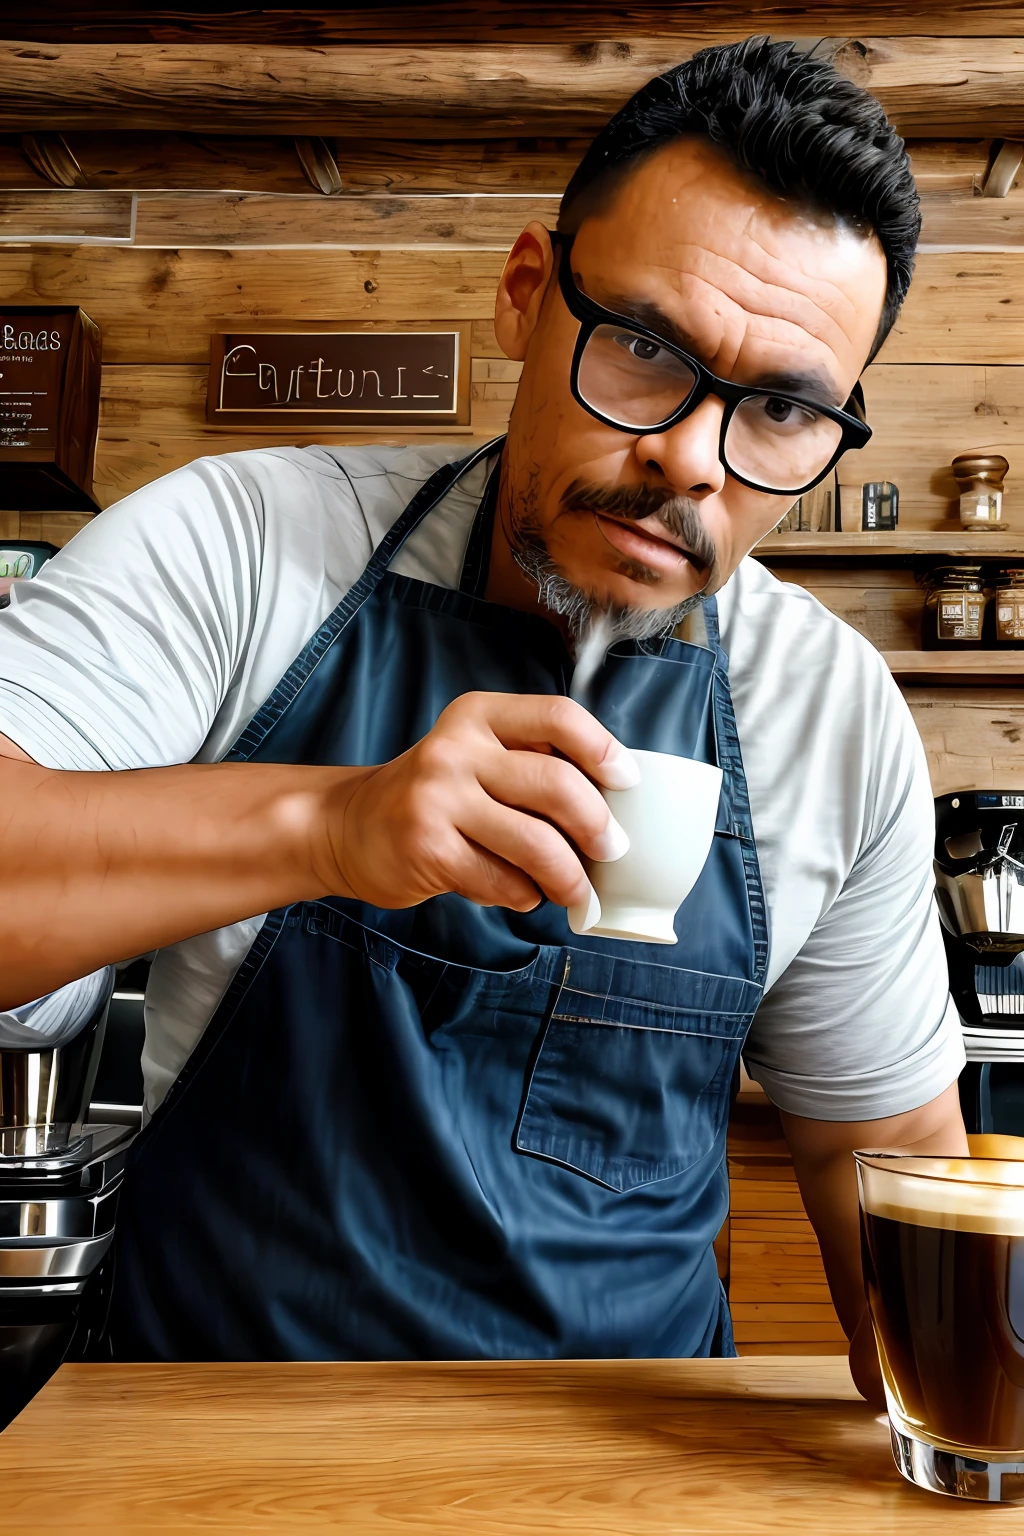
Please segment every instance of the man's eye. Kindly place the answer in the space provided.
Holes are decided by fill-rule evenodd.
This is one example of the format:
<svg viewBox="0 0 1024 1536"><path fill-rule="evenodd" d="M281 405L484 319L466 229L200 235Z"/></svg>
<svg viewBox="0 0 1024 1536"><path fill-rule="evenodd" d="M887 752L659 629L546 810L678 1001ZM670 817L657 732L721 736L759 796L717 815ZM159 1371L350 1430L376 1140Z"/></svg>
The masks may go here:
<svg viewBox="0 0 1024 1536"><path fill-rule="evenodd" d="M802 427L814 424L818 419L817 414L793 401L778 397L764 397L762 404L762 408L770 423L777 425L786 425L792 427Z"/></svg>
<svg viewBox="0 0 1024 1536"><path fill-rule="evenodd" d="M646 362L656 361L662 354L664 349L654 342L631 333L624 333L616 338L616 342L638 360Z"/></svg>
<svg viewBox="0 0 1024 1536"><path fill-rule="evenodd" d="M766 413L771 420L777 423L784 423L789 420L794 408L790 402L781 398L770 398L765 401L764 408Z"/></svg>

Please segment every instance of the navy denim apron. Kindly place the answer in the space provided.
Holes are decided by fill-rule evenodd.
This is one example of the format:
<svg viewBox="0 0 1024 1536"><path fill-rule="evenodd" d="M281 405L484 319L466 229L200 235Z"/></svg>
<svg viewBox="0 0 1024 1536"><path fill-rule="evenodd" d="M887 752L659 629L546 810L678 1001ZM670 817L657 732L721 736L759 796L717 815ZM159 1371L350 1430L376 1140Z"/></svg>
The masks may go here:
<svg viewBox="0 0 1024 1536"><path fill-rule="evenodd" d="M707 646L673 638L617 644L600 672L594 710L626 744L720 762L725 774L716 835L704 872L677 915L677 947L573 936L563 910L546 901L526 915L445 895L397 912L343 899L312 900L270 914L186 1067L132 1148L119 1211L110 1340L116 1358L313 1359L688 1356L735 1352L712 1246L729 1207L724 1151L730 1089L743 1040L762 993L769 943L742 764L713 600L705 602ZM565 694L573 665L559 630L545 619L482 600L491 522L484 497L458 591L387 571L406 537L491 446L437 472L413 499L351 590L307 645L230 753L234 760L357 766L389 761L424 736L448 703L468 690Z"/></svg>

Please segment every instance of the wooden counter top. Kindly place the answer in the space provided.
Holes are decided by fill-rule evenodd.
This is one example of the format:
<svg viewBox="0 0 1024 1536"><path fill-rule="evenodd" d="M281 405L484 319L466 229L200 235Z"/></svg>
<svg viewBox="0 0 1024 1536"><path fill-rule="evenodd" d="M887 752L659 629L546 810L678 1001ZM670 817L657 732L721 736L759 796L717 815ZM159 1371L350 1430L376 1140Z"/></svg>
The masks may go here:
<svg viewBox="0 0 1024 1536"><path fill-rule="evenodd" d="M0 1529L13 1533L216 1532L416 1533L420 1536L505 1536L514 1532L576 1532L594 1536L680 1532L850 1536L1024 1530L1024 1507L991 1509L929 1495L904 1484L892 1463L887 1429L856 1394L843 1359L778 1356L727 1361L320 1365L65 1366L0 1438Z"/></svg>

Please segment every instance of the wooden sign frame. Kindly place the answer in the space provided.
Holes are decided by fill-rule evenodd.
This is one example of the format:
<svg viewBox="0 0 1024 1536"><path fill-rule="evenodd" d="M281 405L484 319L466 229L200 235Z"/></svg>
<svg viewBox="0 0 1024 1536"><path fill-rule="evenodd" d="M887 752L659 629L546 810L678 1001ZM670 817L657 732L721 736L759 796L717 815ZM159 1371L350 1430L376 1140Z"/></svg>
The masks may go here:
<svg viewBox="0 0 1024 1536"><path fill-rule="evenodd" d="M0 305L0 509L24 511L99 511L93 492L93 476L98 427L101 380L101 340L99 328L78 305Z"/></svg>
<svg viewBox="0 0 1024 1536"><path fill-rule="evenodd" d="M471 322L259 321L220 321L212 334L206 413L208 424L229 431L261 429L280 434L285 427L341 429L375 427L394 433L405 427L464 427L470 425L471 349ZM412 404L428 394L411 386L410 370L393 359L407 354L414 365L418 356L441 356L445 350L441 337L453 337L451 393L445 383L441 408ZM382 373L389 385L397 383L397 391L389 388L387 409L332 406L328 401L338 398L342 374L350 374L353 393L358 372L365 387L367 373L376 373L376 393L382 397ZM299 352L287 343L308 340L311 348L331 337L352 337L354 342L352 366L327 362L319 350L307 365L294 366L290 359ZM382 349L379 368L365 366L365 357L375 355L364 343L374 336L410 339L408 354L392 345ZM229 375L252 382L235 386L236 404L226 403L232 391L225 372L233 364L249 364L247 372ZM256 389L270 397L273 389L277 398L263 407L255 407L250 397ZM338 374L338 388L326 392L321 387L333 372ZM437 336L440 346L416 346L415 339ZM344 349L324 347L331 357L344 357ZM260 358L259 338L267 338L266 358ZM302 394L304 370L308 394ZM287 376L287 396L281 398Z"/></svg>

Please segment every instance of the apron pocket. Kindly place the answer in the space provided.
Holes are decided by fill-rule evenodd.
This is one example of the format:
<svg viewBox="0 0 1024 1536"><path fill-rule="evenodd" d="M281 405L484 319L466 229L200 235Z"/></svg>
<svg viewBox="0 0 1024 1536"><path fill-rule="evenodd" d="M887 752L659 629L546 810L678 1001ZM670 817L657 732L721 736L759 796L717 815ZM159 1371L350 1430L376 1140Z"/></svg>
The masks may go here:
<svg viewBox="0 0 1024 1536"><path fill-rule="evenodd" d="M514 1137L514 1149L561 1165L620 1193L680 1174L713 1151L724 1127L730 1083L750 1014L703 1015L607 998L595 1009L593 996L563 989L549 1018L533 1068Z"/></svg>

